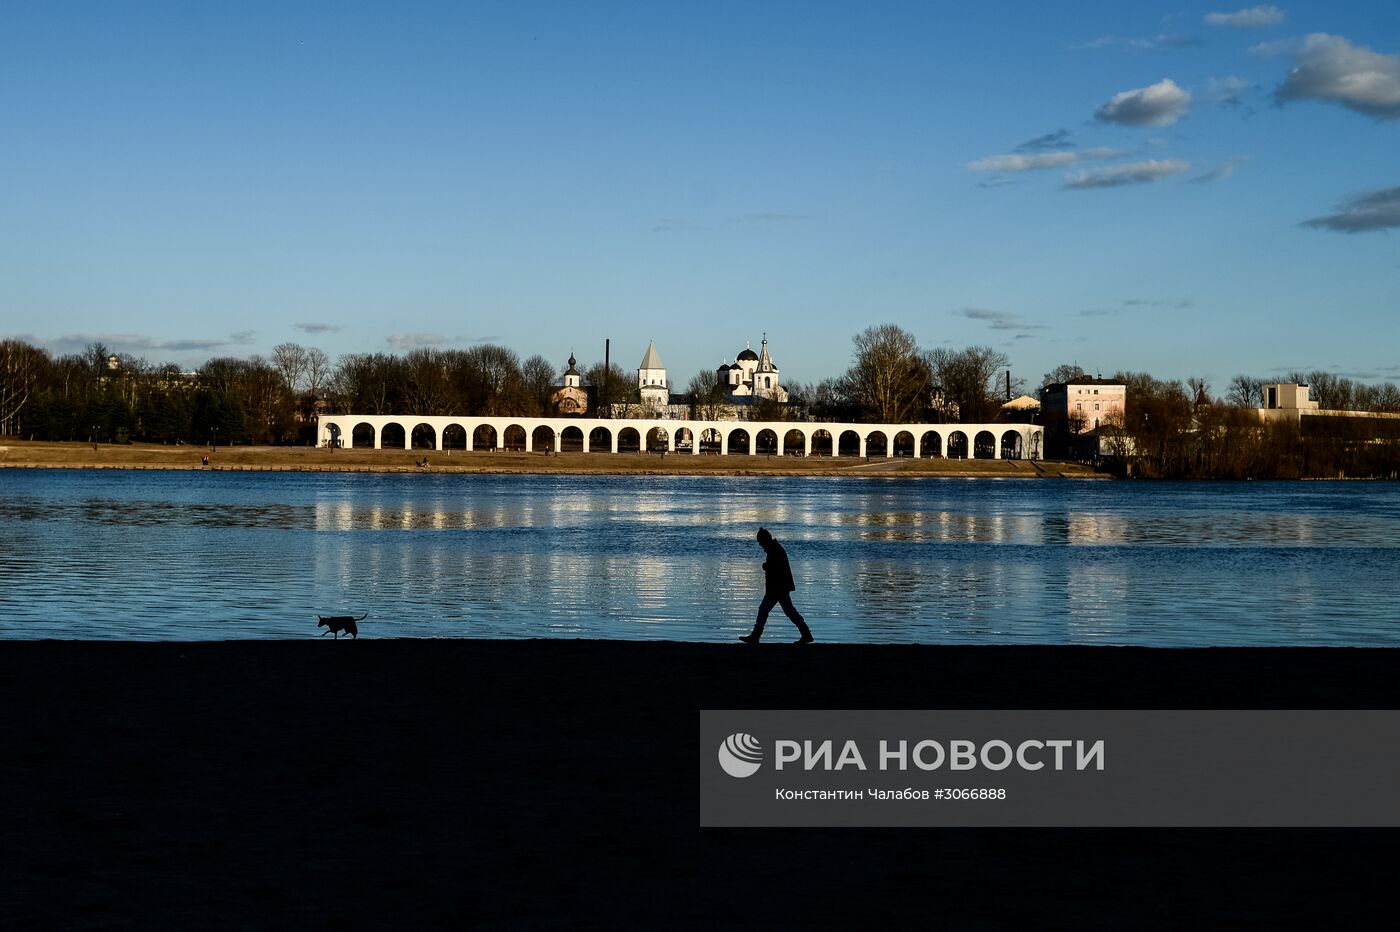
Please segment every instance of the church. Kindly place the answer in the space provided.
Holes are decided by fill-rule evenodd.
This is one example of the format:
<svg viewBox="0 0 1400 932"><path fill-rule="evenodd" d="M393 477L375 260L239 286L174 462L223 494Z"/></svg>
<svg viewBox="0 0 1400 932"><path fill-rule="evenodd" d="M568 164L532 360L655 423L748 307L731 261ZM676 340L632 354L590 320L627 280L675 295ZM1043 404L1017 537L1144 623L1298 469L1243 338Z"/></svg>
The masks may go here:
<svg viewBox="0 0 1400 932"><path fill-rule="evenodd" d="M721 365L716 372L718 386L723 392L726 410L719 415L722 419L737 419L739 408L764 399L782 403L788 403L790 393L780 384L780 370L770 355L765 333L759 353L755 353L748 344L737 356L735 363ZM687 395L672 394L667 370L652 340L648 346L637 369L637 385L640 405L610 405L614 417L631 417L641 415L670 419L685 419L689 417L691 399ZM583 415L597 405L590 389L583 387L575 356L571 353L561 386L556 386L549 397L549 409L556 415Z"/></svg>
<svg viewBox="0 0 1400 932"><path fill-rule="evenodd" d="M737 355L735 363L721 365L716 372L720 386L725 389L731 401L737 404L747 404L759 399L768 399L781 403L788 402L788 391L780 385L779 369L769 354L766 333L762 340L760 353L755 354L747 344L745 350Z"/></svg>

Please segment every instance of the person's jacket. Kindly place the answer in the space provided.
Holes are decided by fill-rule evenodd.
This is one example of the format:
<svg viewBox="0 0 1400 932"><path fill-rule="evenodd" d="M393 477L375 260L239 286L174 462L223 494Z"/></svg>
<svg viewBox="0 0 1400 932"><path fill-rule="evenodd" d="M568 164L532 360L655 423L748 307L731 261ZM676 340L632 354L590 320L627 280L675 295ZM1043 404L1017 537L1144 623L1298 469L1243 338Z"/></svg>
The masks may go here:
<svg viewBox="0 0 1400 932"><path fill-rule="evenodd" d="M795 590L795 583L786 552L780 543L774 538L766 549L767 559L763 565L765 572L765 587L767 594L782 595Z"/></svg>

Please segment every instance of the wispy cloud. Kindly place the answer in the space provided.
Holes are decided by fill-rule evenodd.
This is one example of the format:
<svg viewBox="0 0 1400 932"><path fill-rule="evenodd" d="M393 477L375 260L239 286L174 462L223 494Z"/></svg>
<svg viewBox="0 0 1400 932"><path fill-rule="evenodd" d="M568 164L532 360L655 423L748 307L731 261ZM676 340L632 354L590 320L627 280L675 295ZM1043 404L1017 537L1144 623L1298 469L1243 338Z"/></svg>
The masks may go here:
<svg viewBox="0 0 1400 932"><path fill-rule="evenodd" d="M1071 134L1068 129L1062 128L1053 132L1041 135L1021 143L1014 147L1013 151L1018 153L1035 152L1073 148L1075 144L1070 140Z"/></svg>
<svg viewBox="0 0 1400 932"><path fill-rule="evenodd" d="M339 325L319 322L298 322L293 325L295 329L310 334L319 334L337 332L343 328Z"/></svg>
<svg viewBox="0 0 1400 932"><path fill-rule="evenodd" d="M999 331L1020 331L1044 329L1043 325L1027 323L1021 315L1009 312L982 308L966 308L956 312L958 316L987 324L989 329Z"/></svg>
<svg viewBox="0 0 1400 932"><path fill-rule="evenodd" d="M1185 114L1192 96L1169 78L1152 85L1118 93L1096 111L1095 117L1100 121L1133 126L1165 126L1174 124Z"/></svg>
<svg viewBox="0 0 1400 932"><path fill-rule="evenodd" d="M1099 147L1082 150L1066 150L1028 154L1018 153L991 156L968 163L967 169L978 172L1005 172L1014 173L1066 167L1083 161L1115 158L1126 154L1121 150Z"/></svg>
<svg viewBox="0 0 1400 932"><path fill-rule="evenodd" d="M1104 317L1119 316L1125 311L1121 308L1092 308L1079 311L1079 316L1088 317Z"/></svg>
<svg viewBox="0 0 1400 932"><path fill-rule="evenodd" d="M448 337L434 333L401 333L388 336L386 342L392 349L403 350L438 346L452 342Z"/></svg>
<svg viewBox="0 0 1400 932"><path fill-rule="evenodd" d="M1357 233L1400 228L1400 187L1391 187L1354 194L1340 202L1333 213L1303 221L1302 226L1348 233Z"/></svg>
<svg viewBox="0 0 1400 932"><path fill-rule="evenodd" d="M1079 51L1109 48L1122 48L1135 51L1145 51L1189 48L1204 45L1204 41L1198 36L1162 33L1151 37L1137 37L1112 34L1103 35L1075 46L1070 46L1071 50Z"/></svg>
<svg viewBox="0 0 1400 932"><path fill-rule="evenodd" d="M139 355L149 353L177 353L208 352L247 342L241 339L245 334L234 334L224 339L196 338L183 338L163 339L140 334L122 333L71 333L51 339L34 341L57 353L73 353L82 351L92 344L101 344L112 352Z"/></svg>
<svg viewBox="0 0 1400 932"><path fill-rule="evenodd" d="M1248 160L1250 156L1236 156L1190 179L1191 183L1208 183L1225 179L1231 177L1234 173L1236 168Z"/></svg>
<svg viewBox="0 0 1400 932"><path fill-rule="evenodd" d="M1173 175L1189 170L1190 163L1183 160L1148 160L1140 162L1117 165L1072 173L1066 177L1063 187L1067 189L1084 189L1107 188L1160 181Z"/></svg>
<svg viewBox="0 0 1400 932"><path fill-rule="evenodd" d="M1262 4L1228 13L1222 12L1212 12L1205 15L1204 22L1209 25L1239 28L1261 28L1281 24L1286 18L1285 11L1274 5Z"/></svg>
<svg viewBox="0 0 1400 932"><path fill-rule="evenodd" d="M229 342L236 344L244 345L252 343L256 336L256 332L252 330L244 330L232 333L229 337Z"/></svg>
<svg viewBox="0 0 1400 932"><path fill-rule="evenodd" d="M1298 51L1295 65L1275 95L1280 102L1310 99L1337 103L1355 111L1383 120L1400 119L1400 55L1377 53L1368 48L1354 45L1344 37L1317 33L1306 37Z"/></svg>

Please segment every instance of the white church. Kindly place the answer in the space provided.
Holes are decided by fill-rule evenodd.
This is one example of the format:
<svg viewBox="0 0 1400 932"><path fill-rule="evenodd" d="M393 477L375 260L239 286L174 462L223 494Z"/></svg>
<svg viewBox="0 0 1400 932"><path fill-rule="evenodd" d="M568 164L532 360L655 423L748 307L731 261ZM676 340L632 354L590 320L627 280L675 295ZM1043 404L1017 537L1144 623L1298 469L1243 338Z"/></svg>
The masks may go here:
<svg viewBox="0 0 1400 932"><path fill-rule="evenodd" d="M717 371L719 382L726 390L731 401L741 404L760 399L769 399L782 403L788 402L788 391L780 385L779 369L770 356L765 333L761 343L761 352L756 355L746 343L746 349L737 355L735 363L721 365Z"/></svg>
<svg viewBox="0 0 1400 932"><path fill-rule="evenodd" d="M788 391L780 385L779 370L769 353L765 334L758 354L748 346L738 354L734 363L721 365L717 371L718 384L725 390L728 402L736 407L750 404L759 399L769 399L782 403L788 402ZM689 406L672 396L667 370L652 340L648 347L637 370L638 386L642 407L656 416L675 419L688 418ZM738 417L736 410L731 417Z"/></svg>

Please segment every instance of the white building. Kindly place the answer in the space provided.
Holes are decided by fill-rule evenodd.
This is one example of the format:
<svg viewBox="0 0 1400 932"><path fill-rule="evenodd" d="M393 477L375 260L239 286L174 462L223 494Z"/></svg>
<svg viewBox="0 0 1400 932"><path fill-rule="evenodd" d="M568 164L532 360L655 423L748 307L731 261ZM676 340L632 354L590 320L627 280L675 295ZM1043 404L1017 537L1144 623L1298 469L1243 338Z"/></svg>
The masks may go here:
<svg viewBox="0 0 1400 932"><path fill-rule="evenodd" d="M784 403L788 402L788 391L780 385L779 369L770 356L765 334L761 344L761 353L755 354L749 346L737 356L734 365L724 364L716 371L719 382L726 390L731 400L741 402L765 398Z"/></svg>
<svg viewBox="0 0 1400 932"><path fill-rule="evenodd" d="M657 410L670 405L670 390L666 369L656 349L653 341L649 341L649 345L638 369L638 385L642 405Z"/></svg>

